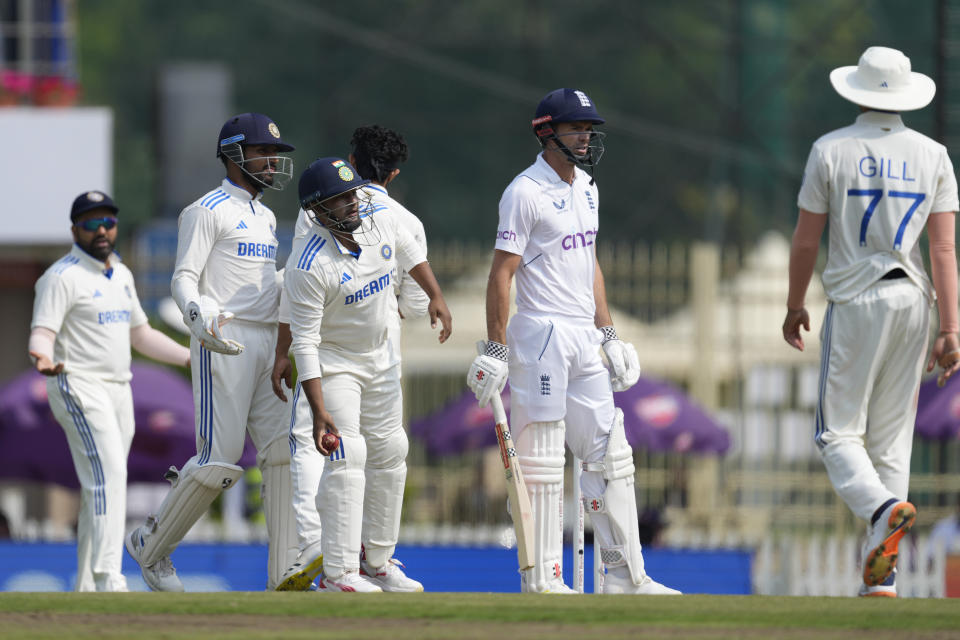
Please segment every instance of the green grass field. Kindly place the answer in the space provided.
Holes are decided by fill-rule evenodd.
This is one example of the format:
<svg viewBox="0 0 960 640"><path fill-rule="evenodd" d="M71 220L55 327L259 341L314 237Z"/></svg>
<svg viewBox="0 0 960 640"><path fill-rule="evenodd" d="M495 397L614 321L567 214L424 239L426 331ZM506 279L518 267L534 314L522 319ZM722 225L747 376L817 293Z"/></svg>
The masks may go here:
<svg viewBox="0 0 960 640"><path fill-rule="evenodd" d="M674 597L588 596L576 597L503 594L341 594L228 592L179 594L143 593L113 594L37 593L0 593L0 636L4 638L232 638L326 638L406 639L542 638L578 640L617 638L870 638L960 638L960 602L953 600L901 600L842 598L802 598L743 596L690 596Z"/></svg>

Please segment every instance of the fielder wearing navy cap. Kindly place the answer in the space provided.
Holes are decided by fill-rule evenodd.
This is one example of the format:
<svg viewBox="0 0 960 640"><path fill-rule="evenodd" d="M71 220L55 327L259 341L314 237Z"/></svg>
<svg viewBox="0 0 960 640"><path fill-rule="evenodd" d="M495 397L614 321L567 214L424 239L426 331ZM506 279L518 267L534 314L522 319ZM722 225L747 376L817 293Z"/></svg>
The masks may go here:
<svg viewBox="0 0 960 640"><path fill-rule="evenodd" d="M298 192L301 205L305 210L316 204L371 183L370 180L362 179L349 162L337 157L326 157L315 160L305 169L300 178Z"/></svg>
<svg viewBox="0 0 960 640"><path fill-rule="evenodd" d="M118 213L118 208L110 197L106 193L94 190L83 193L75 198L72 205L70 215L71 222L75 223L78 217L85 212L100 208L111 210L114 214Z"/></svg>
<svg viewBox="0 0 960 640"><path fill-rule="evenodd" d="M218 137L217 158L221 155L223 146L235 143L242 145L275 145L279 151L286 152L293 151L295 147L282 141L278 127L270 118L262 114L250 112L237 115L229 119L222 127Z"/></svg>
<svg viewBox="0 0 960 640"><path fill-rule="evenodd" d="M291 157L277 154L293 151L295 147L283 141L278 127L269 117L258 113L244 113L232 117L222 126L218 138L217 155L228 169L229 177L229 162L236 164L246 176L253 181L252 186L258 190L265 188L282 190L293 177L293 162Z"/></svg>

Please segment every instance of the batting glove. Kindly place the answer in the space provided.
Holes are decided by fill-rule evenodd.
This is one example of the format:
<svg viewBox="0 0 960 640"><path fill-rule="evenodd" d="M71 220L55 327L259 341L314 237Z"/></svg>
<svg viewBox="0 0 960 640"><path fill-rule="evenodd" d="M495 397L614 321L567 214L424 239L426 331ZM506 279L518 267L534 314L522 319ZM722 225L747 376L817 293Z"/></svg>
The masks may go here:
<svg viewBox="0 0 960 640"><path fill-rule="evenodd" d="M496 342L488 341L480 341L477 346L480 353L473 362L467 376L467 385L475 393L480 407L482 408L488 405L494 395L502 392L508 377L508 366L507 362L508 346Z"/></svg>
<svg viewBox="0 0 960 640"><path fill-rule="evenodd" d="M638 381L641 370L636 350L632 344L621 341L612 326L600 328L604 335L602 347L607 360L613 390L617 392L625 391L631 387Z"/></svg>
<svg viewBox="0 0 960 640"><path fill-rule="evenodd" d="M228 355L239 355L244 349L244 345L223 336L221 328L235 317L231 312L221 311L217 302L206 296L201 296L200 302L190 302L184 314L184 321L202 346L210 351Z"/></svg>

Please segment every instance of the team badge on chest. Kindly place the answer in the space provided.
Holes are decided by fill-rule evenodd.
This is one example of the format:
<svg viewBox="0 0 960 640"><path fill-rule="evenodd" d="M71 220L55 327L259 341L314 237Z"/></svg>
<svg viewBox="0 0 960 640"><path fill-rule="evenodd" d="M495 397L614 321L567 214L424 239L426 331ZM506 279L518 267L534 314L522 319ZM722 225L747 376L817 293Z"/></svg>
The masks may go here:
<svg viewBox="0 0 960 640"><path fill-rule="evenodd" d="M389 260L392 256L392 248L389 244L384 244L381 248L380 254L385 260Z"/></svg>

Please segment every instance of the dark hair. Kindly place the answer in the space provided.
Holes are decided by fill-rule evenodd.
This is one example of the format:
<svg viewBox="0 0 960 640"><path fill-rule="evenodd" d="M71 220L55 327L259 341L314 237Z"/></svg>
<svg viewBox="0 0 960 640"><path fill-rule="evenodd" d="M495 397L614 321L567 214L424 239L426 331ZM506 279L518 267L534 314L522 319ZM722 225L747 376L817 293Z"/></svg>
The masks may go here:
<svg viewBox="0 0 960 640"><path fill-rule="evenodd" d="M353 148L353 154L355 158L355 168L362 178L382 183L391 171L408 158L408 148L404 139L401 135L391 130L375 125L364 127L360 127L355 130L350 143Z"/></svg>

